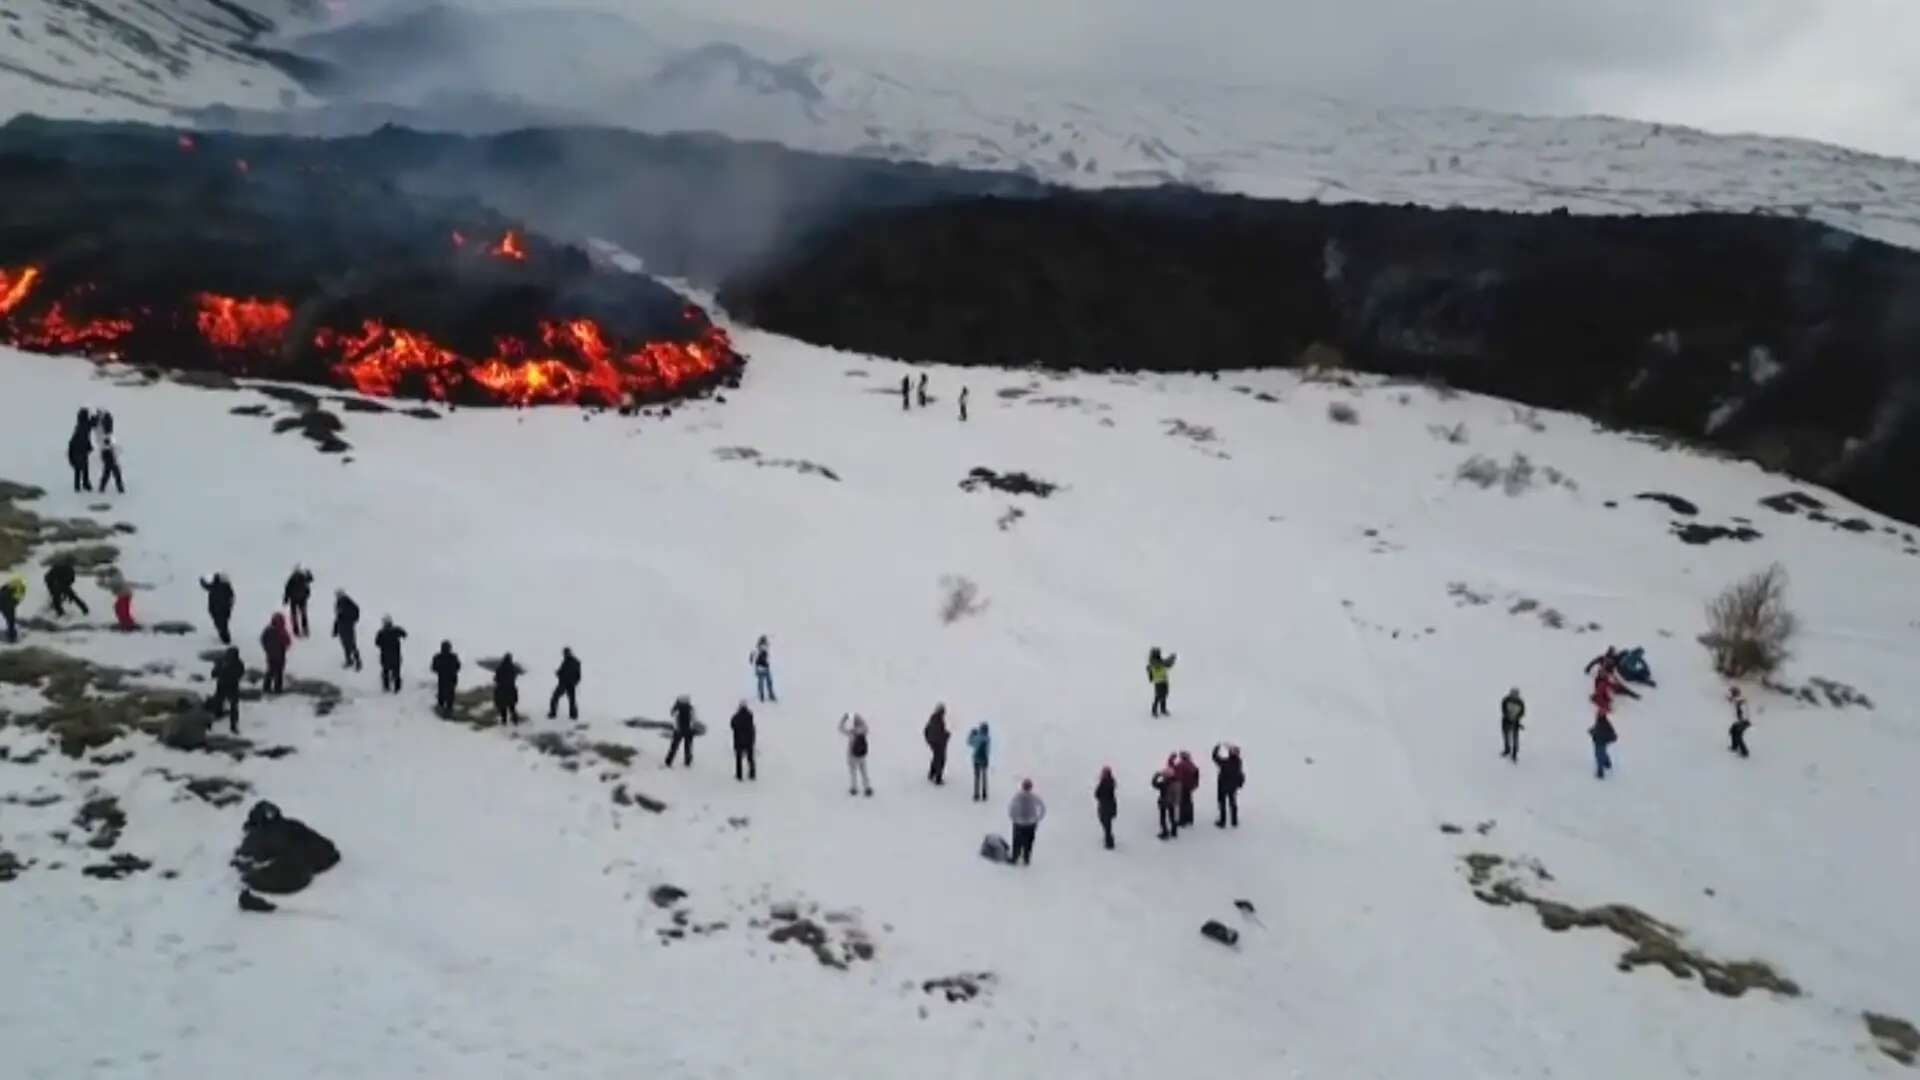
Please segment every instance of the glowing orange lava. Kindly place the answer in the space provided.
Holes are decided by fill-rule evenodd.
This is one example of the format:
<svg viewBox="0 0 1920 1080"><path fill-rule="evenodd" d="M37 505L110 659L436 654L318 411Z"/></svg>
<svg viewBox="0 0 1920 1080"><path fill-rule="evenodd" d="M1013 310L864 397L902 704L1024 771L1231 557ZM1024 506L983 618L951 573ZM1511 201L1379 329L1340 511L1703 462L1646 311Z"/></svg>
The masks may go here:
<svg viewBox="0 0 1920 1080"><path fill-rule="evenodd" d="M3 317L24 301L31 292L41 276L41 270L37 267L28 266L17 270L0 269L0 317Z"/></svg>
<svg viewBox="0 0 1920 1080"><path fill-rule="evenodd" d="M82 353L111 359L118 357L114 347L134 330L134 323L129 319L108 317L85 319L76 319L68 315L62 303L54 302L44 313L29 319L20 319L11 336L14 343L28 349Z"/></svg>
<svg viewBox="0 0 1920 1080"><path fill-rule="evenodd" d="M231 349L279 350L292 318L292 309L285 301L274 299L246 299L203 293L197 297L196 324L203 338L214 346Z"/></svg>
<svg viewBox="0 0 1920 1080"><path fill-rule="evenodd" d="M490 248L488 254L498 258L514 261L525 261L527 256L518 233L513 230L508 230L497 244Z"/></svg>

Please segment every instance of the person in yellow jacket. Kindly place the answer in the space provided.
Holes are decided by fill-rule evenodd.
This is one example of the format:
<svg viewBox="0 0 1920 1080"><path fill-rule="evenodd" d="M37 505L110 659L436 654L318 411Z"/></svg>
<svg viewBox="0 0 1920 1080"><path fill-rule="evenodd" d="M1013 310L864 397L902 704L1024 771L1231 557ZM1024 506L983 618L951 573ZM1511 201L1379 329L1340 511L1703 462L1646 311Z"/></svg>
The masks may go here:
<svg viewBox="0 0 1920 1080"><path fill-rule="evenodd" d="M1150 650L1147 665L1147 675L1153 688L1153 700L1151 716L1169 716L1168 699L1170 684L1170 672L1177 660L1177 655L1171 653L1163 654L1157 646Z"/></svg>
<svg viewBox="0 0 1920 1080"><path fill-rule="evenodd" d="M18 610L26 595L27 585L22 577L15 575L0 588L0 617L4 618L7 640L10 644L18 641L16 618Z"/></svg>

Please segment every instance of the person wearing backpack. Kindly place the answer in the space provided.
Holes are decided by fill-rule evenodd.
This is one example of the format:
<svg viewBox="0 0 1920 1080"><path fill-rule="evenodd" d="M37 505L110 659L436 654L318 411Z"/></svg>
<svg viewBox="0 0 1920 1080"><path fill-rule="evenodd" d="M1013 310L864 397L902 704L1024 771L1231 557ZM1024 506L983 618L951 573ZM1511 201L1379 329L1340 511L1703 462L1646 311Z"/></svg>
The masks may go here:
<svg viewBox="0 0 1920 1080"><path fill-rule="evenodd" d="M1115 846L1112 824L1117 815L1117 786L1111 767L1103 767L1094 791L1097 817L1103 830L1105 848L1112 851Z"/></svg>
<svg viewBox="0 0 1920 1080"><path fill-rule="evenodd" d="M839 729L847 741L847 761L850 780L849 795L861 794L871 798L873 793L868 774L867 760L869 752L868 725L857 713L842 716Z"/></svg>
<svg viewBox="0 0 1920 1080"><path fill-rule="evenodd" d="M1511 689L1508 695L1501 702L1501 729L1503 744L1502 756L1517 764L1520 733L1523 727L1522 722L1525 712L1525 704L1517 687Z"/></svg>
<svg viewBox="0 0 1920 1080"><path fill-rule="evenodd" d="M988 724L983 722L970 731L966 741L971 753L973 772L973 801L985 802L988 798L988 771L990 759L991 739Z"/></svg>
<svg viewBox="0 0 1920 1080"><path fill-rule="evenodd" d="M1604 779L1611 770L1610 746L1617 741L1617 734L1607 713L1603 710L1597 713L1595 721L1589 732L1593 744L1596 767L1596 779Z"/></svg>
<svg viewBox="0 0 1920 1080"><path fill-rule="evenodd" d="M310 636L310 627L308 617L308 606L315 575L298 564L291 573L283 589L283 600L290 614L292 634L301 638Z"/></svg>

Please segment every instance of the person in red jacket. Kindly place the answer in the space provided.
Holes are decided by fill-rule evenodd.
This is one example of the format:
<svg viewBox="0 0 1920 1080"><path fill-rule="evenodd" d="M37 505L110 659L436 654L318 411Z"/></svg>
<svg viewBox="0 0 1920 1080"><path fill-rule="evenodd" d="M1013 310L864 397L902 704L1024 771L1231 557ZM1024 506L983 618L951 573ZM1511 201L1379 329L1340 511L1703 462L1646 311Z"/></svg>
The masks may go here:
<svg viewBox="0 0 1920 1080"><path fill-rule="evenodd" d="M292 640L284 615L276 611L261 636L261 643L266 660L266 669L263 690L266 694L275 695L284 692L286 659Z"/></svg>
<svg viewBox="0 0 1920 1080"><path fill-rule="evenodd" d="M113 608L117 627L121 632L130 632L138 629L138 625L134 618L132 611L132 595L129 590L123 589L116 594Z"/></svg>
<svg viewBox="0 0 1920 1080"><path fill-rule="evenodd" d="M1193 826L1195 818L1193 800L1201 781L1201 770L1188 751L1181 751L1178 756L1177 769L1182 786L1179 810L1180 814L1180 824L1184 827Z"/></svg>

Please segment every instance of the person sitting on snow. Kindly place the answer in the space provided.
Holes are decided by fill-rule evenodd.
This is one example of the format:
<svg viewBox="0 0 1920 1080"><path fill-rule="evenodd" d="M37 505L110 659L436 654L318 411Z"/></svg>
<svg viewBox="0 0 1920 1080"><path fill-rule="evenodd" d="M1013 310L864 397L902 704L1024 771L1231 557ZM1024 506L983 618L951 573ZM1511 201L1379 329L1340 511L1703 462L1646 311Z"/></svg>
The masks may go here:
<svg viewBox="0 0 1920 1080"><path fill-rule="evenodd" d="M1621 653L1616 664L1616 671L1622 680L1651 687L1656 685L1652 677L1645 656L1645 650L1641 647L1634 647Z"/></svg>

